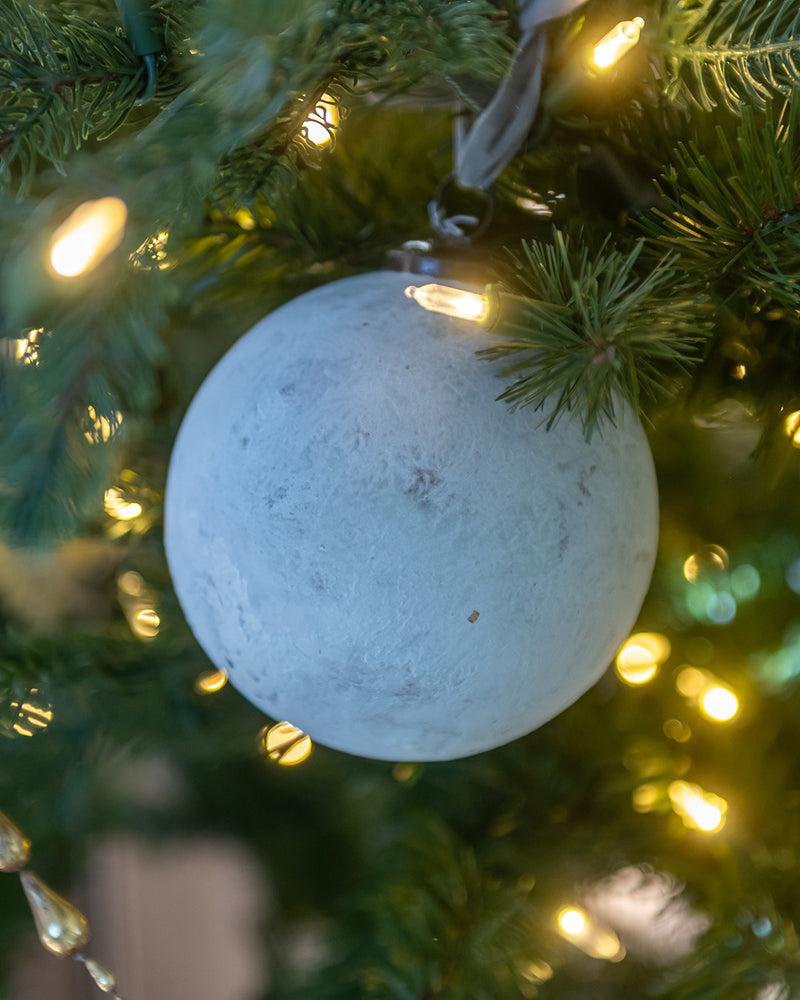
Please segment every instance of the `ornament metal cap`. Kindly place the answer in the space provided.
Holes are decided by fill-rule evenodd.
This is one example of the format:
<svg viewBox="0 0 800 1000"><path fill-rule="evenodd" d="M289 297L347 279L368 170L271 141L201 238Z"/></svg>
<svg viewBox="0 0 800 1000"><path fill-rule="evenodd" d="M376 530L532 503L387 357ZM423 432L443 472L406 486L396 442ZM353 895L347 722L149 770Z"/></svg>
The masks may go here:
<svg viewBox="0 0 800 1000"><path fill-rule="evenodd" d="M15 872L25 867L30 855L30 842L16 826L4 814L0 812L0 872Z"/></svg>
<svg viewBox="0 0 800 1000"><path fill-rule="evenodd" d="M54 954L60 957L69 956L87 944L90 938L90 932L88 922L82 913L65 899L51 889L34 874L26 871L20 873L20 878L31 908L42 945Z"/></svg>

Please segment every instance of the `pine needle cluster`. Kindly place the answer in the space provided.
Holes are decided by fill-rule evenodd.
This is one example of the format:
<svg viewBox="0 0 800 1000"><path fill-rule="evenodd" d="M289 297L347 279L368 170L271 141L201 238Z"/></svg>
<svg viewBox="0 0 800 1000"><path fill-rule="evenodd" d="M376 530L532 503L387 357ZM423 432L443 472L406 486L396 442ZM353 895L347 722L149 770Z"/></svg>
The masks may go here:
<svg viewBox="0 0 800 1000"><path fill-rule="evenodd" d="M662 11L660 43L654 51L656 70L665 82L668 99L686 99L708 112L720 104L735 115L748 106L761 110L777 95L786 95L800 83L800 10L792 0L744 0L732 3L728 0L710 0L689 3L665 0Z"/></svg>
<svg viewBox="0 0 800 1000"><path fill-rule="evenodd" d="M675 287L675 256L662 258L649 270L641 268L642 240L627 253L611 247L607 238L593 255L584 244L580 232L572 237L556 229L552 243L523 243L523 253L514 257L516 277L526 296L509 299L500 294L500 317L493 331L502 341L481 353L489 359L519 358L499 373L516 379L499 397L514 408L522 406L547 407L549 427L565 412L580 412L586 437L590 438L603 417L615 422L617 400L621 394L641 416L643 400L669 392L669 378L686 371L699 358L699 348L711 329L706 300Z"/></svg>

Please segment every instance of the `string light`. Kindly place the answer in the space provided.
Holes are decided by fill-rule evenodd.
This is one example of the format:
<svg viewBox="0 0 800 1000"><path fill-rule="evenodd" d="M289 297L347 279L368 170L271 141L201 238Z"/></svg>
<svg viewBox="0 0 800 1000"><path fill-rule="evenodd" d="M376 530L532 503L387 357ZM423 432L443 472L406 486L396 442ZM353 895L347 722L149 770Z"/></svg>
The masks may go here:
<svg viewBox="0 0 800 1000"><path fill-rule="evenodd" d="M126 501L121 491L116 488L110 488L105 491L104 498L104 508L107 514L115 519L124 521L131 520L142 514L142 507L139 503Z"/></svg>
<svg viewBox="0 0 800 1000"><path fill-rule="evenodd" d="M406 296L412 299L425 309L455 318L477 322L484 322L490 313L490 300L487 295L476 293L462 289L436 284L428 284L423 286L410 286L405 289Z"/></svg>
<svg viewBox="0 0 800 1000"><path fill-rule="evenodd" d="M202 674L195 679L194 690L200 694L208 694L215 693L222 689L228 682L228 673L224 670L213 670Z"/></svg>
<svg viewBox="0 0 800 1000"><path fill-rule="evenodd" d="M700 786L682 781L672 781L668 787L667 792L673 809L681 818L686 827L708 833L716 832L724 825L728 804L723 798L703 790Z"/></svg>
<svg viewBox="0 0 800 1000"><path fill-rule="evenodd" d="M655 677L661 664L670 656L671 648L668 639L660 633L635 633L623 645L616 656L616 672L624 682L632 686L636 686L647 683Z"/></svg>
<svg viewBox="0 0 800 1000"><path fill-rule="evenodd" d="M340 113L334 100L329 94L323 94L316 106L309 116L304 122L300 133L312 144L321 147L333 141L334 134L340 123Z"/></svg>
<svg viewBox="0 0 800 1000"><path fill-rule="evenodd" d="M284 766L292 766L301 763L310 755L312 748L312 740L299 729L288 722L283 721L270 727L264 727L259 734L258 741L261 748L269 757Z"/></svg>
<svg viewBox="0 0 800 1000"><path fill-rule="evenodd" d="M586 924L586 918L583 912L574 908L564 908L558 915L558 923L560 928L563 933L570 937L574 937L580 934L584 931Z"/></svg>
<svg viewBox="0 0 800 1000"><path fill-rule="evenodd" d="M107 443L115 434L123 421L123 416L121 412L115 411L111 420L103 414L98 414L94 406L88 405L87 411L89 418L92 422L92 430L84 433L86 440L93 444L102 443Z"/></svg>
<svg viewBox="0 0 800 1000"><path fill-rule="evenodd" d="M785 420L784 425L785 431L791 442L794 447L800 448L800 409L790 414Z"/></svg>
<svg viewBox="0 0 800 1000"><path fill-rule="evenodd" d="M155 236L151 236L142 243L135 252L130 255L129 260L133 267L140 269L155 267L160 270L170 269L176 263L168 255L167 250L168 232L160 231Z"/></svg>
<svg viewBox="0 0 800 1000"><path fill-rule="evenodd" d="M591 918L585 911L576 907L565 907L558 913L557 922L560 935L592 957L614 962L622 960L625 956L625 950L614 931Z"/></svg>
<svg viewBox="0 0 800 1000"><path fill-rule="evenodd" d="M30 738L44 731L49 725L53 718L53 712L50 704L44 700L38 688L32 687L26 691L24 695L17 695L8 702L8 711L6 717L0 720L0 733L13 739L15 735Z"/></svg>
<svg viewBox="0 0 800 1000"><path fill-rule="evenodd" d="M160 618L157 612L152 608L144 608L136 613L131 622L131 626L138 636L145 638L152 638L157 635L160 627Z"/></svg>
<svg viewBox="0 0 800 1000"><path fill-rule="evenodd" d="M117 581L118 598L133 633L142 640L151 640L157 636L161 625L160 617L154 606L154 594L149 590L140 574L132 570L121 574Z"/></svg>
<svg viewBox="0 0 800 1000"><path fill-rule="evenodd" d="M738 698L731 688L724 684L709 671L690 666L680 669L675 681L677 691L686 699L688 703L699 708L708 719L718 722L726 722L732 720L738 712L739 708Z"/></svg>
<svg viewBox="0 0 800 1000"><path fill-rule="evenodd" d="M591 55L591 62L597 69L607 69L616 64L622 56L635 47L639 40L641 31L645 23L643 18L636 17L631 20L623 21L619 23L596 44Z"/></svg>
<svg viewBox="0 0 800 1000"><path fill-rule="evenodd" d="M731 720L737 713L739 707L738 700L731 690L715 683L705 691L701 697L699 704L705 715L715 721L723 722Z"/></svg>
<svg viewBox="0 0 800 1000"><path fill-rule="evenodd" d="M53 271L61 277L75 277L95 267L121 244L127 220L127 207L121 199L114 197L107 197L85 202L76 208L54 234L50 250L50 264Z"/></svg>
<svg viewBox="0 0 800 1000"><path fill-rule="evenodd" d="M39 338L44 332L43 328L29 330L24 338L17 339L15 343L15 359L25 364L35 366L39 364L38 353L38 344Z"/></svg>

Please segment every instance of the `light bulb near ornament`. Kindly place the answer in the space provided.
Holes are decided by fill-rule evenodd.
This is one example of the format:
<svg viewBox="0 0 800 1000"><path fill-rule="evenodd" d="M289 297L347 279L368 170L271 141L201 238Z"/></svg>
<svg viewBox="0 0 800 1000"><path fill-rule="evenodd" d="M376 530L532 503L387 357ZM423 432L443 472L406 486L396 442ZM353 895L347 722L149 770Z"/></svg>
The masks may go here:
<svg viewBox="0 0 800 1000"><path fill-rule="evenodd" d="M532 731L572 703L600 677L631 630L649 584L657 541L657 492L652 460L642 428L629 409L620 404L617 423L586 443L579 420L566 416L546 431L546 417L530 408L512 413L495 399L503 387L494 364L474 357L489 339L481 325L421 309L404 294L408 276L379 271L331 283L290 302L258 323L215 367L189 407L174 448L167 485L165 543L175 588L190 626L213 662L239 691L272 718L287 719L318 743L361 756L404 761L453 759L488 750Z"/></svg>

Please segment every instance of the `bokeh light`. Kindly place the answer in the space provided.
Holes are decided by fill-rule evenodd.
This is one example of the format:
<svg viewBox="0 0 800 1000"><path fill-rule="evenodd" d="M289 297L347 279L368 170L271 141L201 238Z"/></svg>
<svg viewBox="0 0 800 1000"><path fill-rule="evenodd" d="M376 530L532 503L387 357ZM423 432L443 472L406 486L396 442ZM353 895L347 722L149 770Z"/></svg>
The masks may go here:
<svg viewBox="0 0 800 1000"><path fill-rule="evenodd" d="M54 272L61 277L75 277L93 268L118 247L122 240L127 220L127 207L121 199L114 197L107 197L85 202L77 207L54 234L50 250L50 264Z"/></svg>
<svg viewBox="0 0 800 1000"><path fill-rule="evenodd" d="M724 825L728 804L723 798L703 790L700 786L683 781L672 781L668 787L667 791L673 809L681 818L685 826L707 833L717 832Z"/></svg>
<svg viewBox="0 0 800 1000"><path fill-rule="evenodd" d="M575 936L583 932L586 926L586 916L581 910L574 908L565 908L558 913L558 922L559 926L564 933L570 936Z"/></svg>
<svg viewBox="0 0 800 1000"><path fill-rule="evenodd" d="M259 734L258 742L262 752L283 766L293 766L301 763L310 755L312 748L312 740L298 728L285 720L270 727L264 727Z"/></svg>
<svg viewBox="0 0 800 1000"><path fill-rule="evenodd" d="M210 670L198 676L194 683L194 689L196 693L203 694L211 694L219 691L228 683L228 673L224 670Z"/></svg>
<svg viewBox="0 0 800 1000"><path fill-rule="evenodd" d="M692 731L689 725L676 718L665 719L662 729L665 735L676 742L681 743L687 742L691 739Z"/></svg>
<svg viewBox="0 0 800 1000"><path fill-rule="evenodd" d="M0 692L0 734L10 738L18 736L33 737L44 731L50 724L53 718L52 707L39 688L32 687L21 693L13 694L8 691Z"/></svg>
<svg viewBox="0 0 800 1000"><path fill-rule="evenodd" d="M692 583L697 583L702 577L726 572L729 564L729 557L725 549L720 546L712 544L706 546L689 556L684 562L683 571L686 580Z"/></svg>
<svg viewBox="0 0 800 1000"><path fill-rule="evenodd" d="M312 144L321 147L333 141L334 135L340 123L340 114L337 104L329 94L323 94L316 106L309 116L304 122L300 133Z"/></svg>
<svg viewBox="0 0 800 1000"><path fill-rule="evenodd" d="M734 691L727 685L723 683L709 671L691 666L684 666L677 675L675 681L676 690L685 698L688 703L699 708L707 718L717 722L727 722L734 718L739 710L739 701Z"/></svg>
<svg viewBox="0 0 800 1000"><path fill-rule="evenodd" d="M600 924L582 909L575 907L567 907L558 912L557 923L561 936L593 958L616 962L625 957L625 950L614 931L609 927Z"/></svg>
<svg viewBox="0 0 800 1000"><path fill-rule="evenodd" d="M703 671L695 667L687 666L680 670L675 681L677 691L686 698L694 699L698 698L707 682L707 674Z"/></svg>
<svg viewBox="0 0 800 1000"><path fill-rule="evenodd" d="M142 514L142 508L139 503L127 501L120 490L116 488L109 488L104 495L104 510L110 516L118 520L132 520Z"/></svg>
<svg viewBox="0 0 800 1000"><path fill-rule="evenodd" d="M155 609L151 608L145 608L138 611L133 618L131 622L132 627L138 636L145 638L152 638L157 635L161 624L160 617Z"/></svg>
<svg viewBox="0 0 800 1000"><path fill-rule="evenodd" d="M635 811L642 813L650 812L661 798L661 794L657 786L651 783L647 783L637 787L632 794L632 804Z"/></svg>
<svg viewBox="0 0 800 1000"><path fill-rule="evenodd" d="M703 712L711 719L722 722L731 720L737 713L739 708L738 700L731 690L723 686L715 684L705 690L701 696L699 703Z"/></svg>
<svg viewBox="0 0 800 1000"><path fill-rule="evenodd" d="M784 429L792 444L795 448L800 448L800 410L792 413L787 416L784 422Z"/></svg>
<svg viewBox="0 0 800 1000"><path fill-rule="evenodd" d="M106 443L113 438L123 421L123 416L121 412L115 411L111 418L97 412L94 406L88 405L87 410L89 418L92 422L92 430L86 431L84 435L87 441L94 444Z"/></svg>
<svg viewBox="0 0 800 1000"><path fill-rule="evenodd" d="M616 659L616 673L625 683L634 686L646 683L654 678L660 665L670 656L671 648L668 639L660 633L636 633L629 637L618 652Z"/></svg>

